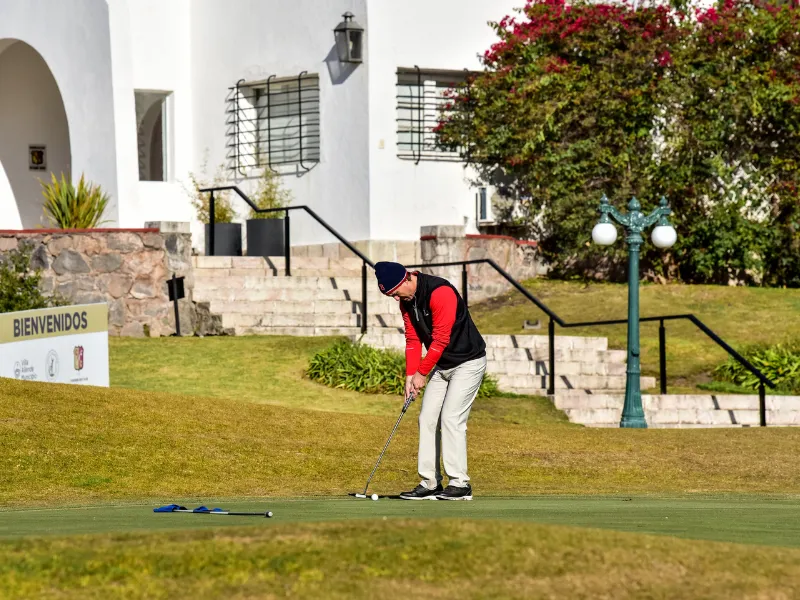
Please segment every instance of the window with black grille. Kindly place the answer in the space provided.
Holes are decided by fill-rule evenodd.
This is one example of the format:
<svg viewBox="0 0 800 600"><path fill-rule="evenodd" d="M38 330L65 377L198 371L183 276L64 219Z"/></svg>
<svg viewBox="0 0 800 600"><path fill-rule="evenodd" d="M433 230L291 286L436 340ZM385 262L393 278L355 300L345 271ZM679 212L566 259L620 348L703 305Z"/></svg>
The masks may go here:
<svg viewBox="0 0 800 600"><path fill-rule="evenodd" d="M444 94L447 90L463 82L468 74L468 71L449 71L400 68L397 72L397 145L399 158L418 162L423 160L434 161L461 161L459 153L442 147L437 144L436 128L442 115L442 109L450 102Z"/></svg>
<svg viewBox="0 0 800 600"><path fill-rule="evenodd" d="M240 82L233 89L231 143L234 166L242 173L250 168L296 166L307 170L320 161L320 88L318 75L304 73L298 76L283 78L271 77L265 81L250 83Z"/></svg>

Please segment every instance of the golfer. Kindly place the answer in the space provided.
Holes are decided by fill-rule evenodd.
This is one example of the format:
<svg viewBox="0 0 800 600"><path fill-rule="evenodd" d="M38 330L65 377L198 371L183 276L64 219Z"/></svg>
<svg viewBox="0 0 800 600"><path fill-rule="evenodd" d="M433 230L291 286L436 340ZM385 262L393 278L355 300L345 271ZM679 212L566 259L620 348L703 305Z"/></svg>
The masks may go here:
<svg viewBox="0 0 800 600"><path fill-rule="evenodd" d="M467 419L485 374L487 362L484 340L472 320L465 303L454 286L445 279L417 272L409 272L400 264L392 262L378 262L374 267L380 291L398 301L404 321L406 342L406 397L416 394L426 386L419 419L418 471L422 481L414 490L402 493L400 497L407 500L471 500L473 494L467 470L467 445L466 441ZM449 484L443 490L440 457L442 457ZM426 347L426 356L422 359L422 345Z"/></svg>

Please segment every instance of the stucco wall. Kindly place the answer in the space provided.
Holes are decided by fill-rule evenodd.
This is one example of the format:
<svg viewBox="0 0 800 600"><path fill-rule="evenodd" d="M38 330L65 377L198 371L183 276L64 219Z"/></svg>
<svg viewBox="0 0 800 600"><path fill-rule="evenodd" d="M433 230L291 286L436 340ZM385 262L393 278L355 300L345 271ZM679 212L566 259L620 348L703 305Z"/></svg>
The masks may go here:
<svg viewBox="0 0 800 600"><path fill-rule="evenodd" d="M151 220L188 222L196 217L184 189L189 172L195 169L195 159L198 154L195 145L193 114L191 18L196 4L186 0L136 0L127 2L129 20L126 24L130 38L131 102L133 102L133 90L163 92L169 92L167 112L167 135L165 151L167 155L167 181L138 181L138 169L135 176L136 202L126 216L125 226L141 227L143 222ZM209 126L206 122L197 125L202 130ZM133 129L135 134L135 116L131 115ZM223 40L225 36L216 36L214 41Z"/></svg>
<svg viewBox="0 0 800 600"><path fill-rule="evenodd" d="M319 75L321 104L321 161L308 174L284 176L285 186L294 193L294 204L308 204L349 240L369 238L368 174L368 98L367 93L369 56L365 56L365 63L343 74L335 57L333 28L342 20L341 15L349 9L370 34L365 0L295 0L288 2L192 0L192 66L194 105L194 168L198 170L207 149L211 171L225 161L228 143L226 119L228 88L243 78L248 81L263 80L273 74L279 77L297 76L302 71ZM292 216L292 242L298 244L330 242L335 240L308 216L297 214ZM253 190L254 182L237 177L235 181L246 191ZM244 205L237 203L244 214Z"/></svg>
<svg viewBox="0 0 800 600"><path fill-rule="evenodd" d="M498 21L524 3L519 0L439 0L432 2L425 0L410 0L400 3L381 0L368 0L370 20L369 51L370 158L371 238L376 239L416 240L419 236L420 227L435 224L465 226L474 228L476 190L470 187L468 180L471 176L460 163L422 162L418 164L397 158L397 127L396 72L398 67L448 70L481 69L477 56L497 40L487 21Z"/></svg>
<svg viewBox="0 0 800 600"><path fill-rule="evenodd" d="M0 0L0 41L8 39L21 40L34 48L42 57L50 69L61 93L69 127L73 179L79 178L84 171L87 178L101 185L112 197L106 216L115 224L118 216L115 127L108 3L104 0L27 0L23 2L12 0ZM16 81L1 81L0 87L14 86ZM0 227L7 226L4 221L0 221Z"/></svg>
<svg viewBox="0 0 800 600"><path fill-rule="evenodd" d="M0 181L0 226L14 228L33 227L47 223L42 208L44 201L40 181L50 182L50 172L60 179L61 173L70 178L70 139L64 106L59 89L45 61L35 49L22 41L10 42L0 54L0 170L4 171L5 181ZM46 149L46 170L30 170L28 152L30 144L43 145Z"/></svg>

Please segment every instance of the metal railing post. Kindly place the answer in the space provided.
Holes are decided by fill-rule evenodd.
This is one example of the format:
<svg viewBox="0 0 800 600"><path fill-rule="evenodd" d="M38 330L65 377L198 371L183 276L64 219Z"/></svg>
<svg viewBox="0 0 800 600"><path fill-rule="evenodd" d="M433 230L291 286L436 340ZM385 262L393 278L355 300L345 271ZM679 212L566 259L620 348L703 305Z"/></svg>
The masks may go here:
<svg viewBox="0 0 800 600"><path fill-rule="evenodd" d="M659 330L659 355L660 377L660 392L663 396L667 394L667 381L666 358L666 331L664 321L661 319Z"/></svg>
<svg viewBox="0 0 800 600"><path fill-rule="evenodd" d="M285 210L284 227L284 238L285 246L284 250L285 254L285 276L291 276L291 250L290 227L290 220L289 211Z"/></svg>
<svg viewBox="0 0 800 600"><path fill-rule="evenodd" d="M367 299L367 266L366 262L362 262L362 314L361 333L363 334L367 332L367 320L368 316Z"/></svg>
<svg viewBox="0 0 800 600"><path fill-rule="evenodd" d="M548 395L555 395L555 324L552 318L549 320L548 331L549 361L549 372L548 389L547 391Z"/></svg>
<svg viewBox="0 0 800 600"><path fill-rule="evenodd" d="M466 307L468 308L468 277L467 266L465 263L462 267L462 296Z"/></svg>
<svg viewBox="0 0 800 600"><path fill-rule="evenodd" d="M765 386L762 380L759 386L759 403L760 425L762 427L766 427L766 397Z"/></svg>
<svg viewBox="0 0 800 600"><path fill-rule="evenodd" d="M215 202L214 193L213 189L210 193L209 208L209 256L215 256Z"/></svg>

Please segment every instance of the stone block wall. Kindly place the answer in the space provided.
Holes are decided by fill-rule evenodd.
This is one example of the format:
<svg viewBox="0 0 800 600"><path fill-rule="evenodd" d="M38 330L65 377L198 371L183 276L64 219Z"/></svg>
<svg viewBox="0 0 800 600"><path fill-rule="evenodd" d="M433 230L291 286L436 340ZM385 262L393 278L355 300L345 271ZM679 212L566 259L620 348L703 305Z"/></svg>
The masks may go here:
<svg viewBox="0 0 800 600"><path fill-rule="evenodd" d="M541 262L535 242L517 240L506 236L484 235L466 235L464 226L428 226L421 229L421 257L423 263L442 263L467 260L491 259L518 281L535 278L546 273L546 269ZM489 265L480 264L467 266L469 301L479 301L504 293L513 287ZM462 289L462 266L453 267L423 268L424 272L444 277L460 290Z"/></svg>
<svg viewBox="0 0 800 600"><path fill-rule="evenodd" d="M169 300L166 281L174 274L179 277L184 276L185 298L179 302L182 335L193 334L198 328L197 309L192 300L194 285L191 258L191 234L179 228L163 231L158 226L135 230L33 230L0 232L0 253L19 247L19 243L28 242L33 245L32 267L42 270L42 292L55 293L75 304L106 302L109 307L109 334L135 337L172 335L175 331L174 305Z"/></svg>
<svg viewBox="0 0 800 600"><path fill-rule="evenodd" d="M352 242L354 246L374 262L383 261L391 261L406 264L420 264L422 261L420 241L368 240ZM324 258L337 259L358 258L345 245L337 242L333 243L298 246L292 246L292 256L304 258Z"/></svg>

